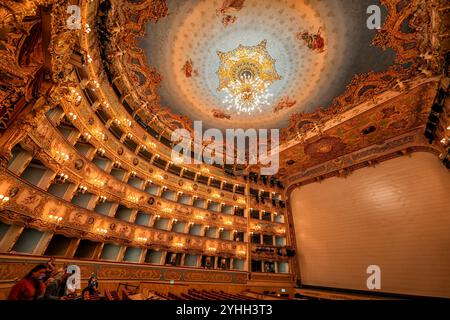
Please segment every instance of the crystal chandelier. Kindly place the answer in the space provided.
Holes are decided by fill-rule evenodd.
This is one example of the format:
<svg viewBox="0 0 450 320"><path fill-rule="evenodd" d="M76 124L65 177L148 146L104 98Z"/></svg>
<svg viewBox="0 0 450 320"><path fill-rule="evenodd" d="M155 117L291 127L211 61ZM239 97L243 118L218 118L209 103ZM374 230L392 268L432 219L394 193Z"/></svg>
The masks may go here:
<svg viewBox="0 0 450 320"><path fill-rule="evenodd" d="M269 99L273 96L268 90L268 87L272 84L268 81L264 81L258 77L254 77L250 74L246 73L246 74L241 75L239 79L231 82L228 87L224 88L226 96L222 103L229 105L226 110L235 109L238 115L242 113L246 113L251 114L256 111L262 112L262 107L270 105Z"/></svg>
<svg viewBox="0 0 450 320"><path fill-rule="evenodd" d="M264 40L255 46L247 46L239 45L236 49L226 52L217 52L220 60L220 65L217 73L219 80L219 84L218 91L225 91L225 97L222 102L227 105L227 110L234 109L239 114L244 113L251 114L256 111L263 112L263 107L271 105L269 99L273 96L269 91L269 86L282 78L275 69L275 60L271 57L266 48L267 42Z"/></svg>

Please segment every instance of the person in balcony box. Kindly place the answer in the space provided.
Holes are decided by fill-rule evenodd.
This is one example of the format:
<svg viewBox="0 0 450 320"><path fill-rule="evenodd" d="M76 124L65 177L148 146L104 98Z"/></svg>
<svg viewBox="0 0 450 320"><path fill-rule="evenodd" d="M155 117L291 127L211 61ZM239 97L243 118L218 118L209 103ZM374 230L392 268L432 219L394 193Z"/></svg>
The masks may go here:
<svg viewBox="0 0 450 320"><path fill-rule="evenodd" d="M220 268L223 269L227 269L227 262L225 258L222 258L220 264Z"/></svg>
<svg viewBox="0 0 450 320"><path fill-rule="evenodd" d="M36 266L21 280L13 286L8 296L8 300L35 300L42 299L46 290L46 286L44 282L48 269L47 265L40 264Z"/></svg>
<svg viewBox="0 0 450 320"><path fill-rule="evenodd" d="M214 266L212 266L212 261L211 257L206 257L205 262L205 267L206 269L210 269Z"/></svg>
<svg viewBox="0 0 450 320"><path fill-rule="evenodd" d="M67 268L63 267L57 271L54 275L47 280L46 285L46 289L44 297L45 300L63 300L66 292L66 285L69 275L67 272Z"/></svg>

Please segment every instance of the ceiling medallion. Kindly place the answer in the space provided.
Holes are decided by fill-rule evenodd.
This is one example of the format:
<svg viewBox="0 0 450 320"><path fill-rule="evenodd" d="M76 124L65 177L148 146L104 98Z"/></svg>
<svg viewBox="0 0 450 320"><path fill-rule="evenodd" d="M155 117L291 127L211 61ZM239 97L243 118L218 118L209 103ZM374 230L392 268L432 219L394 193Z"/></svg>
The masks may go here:
<svg viewBox="0 0 450 320"><path fill-rule="evenodd" d="M277 72L275 66L275 61L268 52L266 47L267 41L263 40L261 43L255 46L247 46L239 45L238 48L228 52L217 52L220 59L220 66L217 72L219 79L219 91L225 91L226 96L223 103L228 105L228 110L235 109L238 114L243 113L251 114L256 110L262 113L262 107L270 105L269 98L273 96L268 90L270 85L282 78Z"/></svg>

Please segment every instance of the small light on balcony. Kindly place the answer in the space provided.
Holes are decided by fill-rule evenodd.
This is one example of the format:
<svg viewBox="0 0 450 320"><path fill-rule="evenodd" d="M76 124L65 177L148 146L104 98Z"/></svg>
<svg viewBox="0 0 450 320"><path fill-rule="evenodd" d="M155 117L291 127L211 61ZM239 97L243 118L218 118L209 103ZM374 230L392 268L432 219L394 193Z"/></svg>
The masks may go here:
<svg viewBox="0 0 450 320"><path fill-rule="evenodd" d="M77 190L79 193L83 194L87 191L87 187L82 185L80 185Z"/></svg>
<svg viewBox="0 0 450 320"><path fill-rule="evenodd" d="M57 222L61 222L63 219L63 218L56 215L52 215L52 214L48 216L50 220Z"/></svg>
<svg viewBox="0 0 450 320"><path fill-rule="evenodd" d="M98 233L105 234L108 232L106 229L102 228L97 228L96 230Z"/></svg>

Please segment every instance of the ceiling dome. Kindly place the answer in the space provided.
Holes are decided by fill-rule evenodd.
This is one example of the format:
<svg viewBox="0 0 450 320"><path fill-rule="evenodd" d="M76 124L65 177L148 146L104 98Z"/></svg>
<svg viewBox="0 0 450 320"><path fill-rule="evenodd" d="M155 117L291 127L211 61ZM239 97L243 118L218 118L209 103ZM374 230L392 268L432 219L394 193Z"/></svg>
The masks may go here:
<svg viewBox="0 0 450 320"><path fill-rule="evenodd" d="M156 24L148 24L148 34L141 44L146 51L149 64L155 67L163 78L160 90L161 104L170 108L176 113L189 116L193 120L202 120L205 127L228 128L281 128L286 126L292 112L311 112L320 107L327 107L335 97L342 93L355 74L383 68L392 63L392 55L388 53L383 57L381 50L368 46L376 32L366 28L366 9L374 1L364 0L357 3L344 0L330 1L267 0L225 1L225 3L243 3L243 7L231 8L220 13L223 1L199 0L187 1L175 0L168 3L170 14ZM221 62L218 52L229 52L241 46L256 46L263 41L280 77L269 86L270 97L268 106L255 113L239 113L224 104L225 92L218 89L220 85L219 71Z"/></svg>

